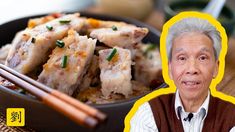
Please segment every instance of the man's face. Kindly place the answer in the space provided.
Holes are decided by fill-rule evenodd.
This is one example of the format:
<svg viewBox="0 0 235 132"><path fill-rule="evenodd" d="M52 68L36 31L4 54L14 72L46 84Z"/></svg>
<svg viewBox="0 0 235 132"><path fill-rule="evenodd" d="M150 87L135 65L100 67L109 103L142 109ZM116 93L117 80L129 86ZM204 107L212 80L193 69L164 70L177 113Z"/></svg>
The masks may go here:
<svg viewBox="0 0 235 132"><path fill-rule="evenodd" d="M169 73L171 78L174 82L179 92L182 99L190 100L201 99L206 97L208 93L208 89L212 79L217 75L219 62L215 60L212 40L206 35L199 33L193 32L191 33L184 33L174 39L172 49L172 58L169 62Z"/></svg>

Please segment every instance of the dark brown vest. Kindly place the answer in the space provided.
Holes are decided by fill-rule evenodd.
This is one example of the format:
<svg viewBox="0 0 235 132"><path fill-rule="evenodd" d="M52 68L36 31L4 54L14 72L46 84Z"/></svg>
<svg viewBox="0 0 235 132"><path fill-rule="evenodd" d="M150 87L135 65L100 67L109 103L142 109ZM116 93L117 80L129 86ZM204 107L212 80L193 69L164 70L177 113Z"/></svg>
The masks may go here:
<svg viewBox="0 0 235 132"><path fill-rule="evenodd" d="M234 125L235 127L235 105L212 96L210 96L209 106L207 116L205 119L202 131L205 132L228 132ZM169 94L167 95L162 95L153 99L149 101L154 117L156 123L159 131L162 132L183 132L183 127L180 119L177 119L174 106L175 102L175 94Z"/></svg>

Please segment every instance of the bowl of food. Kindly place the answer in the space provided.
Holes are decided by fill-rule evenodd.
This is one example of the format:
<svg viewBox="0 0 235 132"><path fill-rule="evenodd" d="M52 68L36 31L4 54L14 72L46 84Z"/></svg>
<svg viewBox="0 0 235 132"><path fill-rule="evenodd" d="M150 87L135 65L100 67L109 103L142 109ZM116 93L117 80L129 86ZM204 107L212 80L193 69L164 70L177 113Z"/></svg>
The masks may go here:
<svg viewBox="0 0 235 132"><path fill-rule="evenodd" d="M45 105L29 93L14 85L5 80L1 80L0 91L0 112L6 115L6 108L25 108L25 125L39 131L122 131L124 127L124 119L136 100L157 88L163 83L161 72L161 62L158 48L160 32L151 27L138 21L127 18L93 14L82 12L81 13L55 14L27 17L11 21L4 24L0 25L0 48L0 62L17 71L52 88L64 93L91 106L100 110L108 116L107 121L95 129L92 130L78 125L66 117Z"/></svg>
<svg viewBox="0 0 235 132"><path fill-rule="evenodd" d="M201 11L205 8L208 3L208 1L198 0L200 1L188 0L183 0L181 1L173 1L169 3L169 4L164 7L165 17L165 19L166 21L180 12L185 11ZM222 10L218 18L218 20L222 25L225 28L226 32L229 36L233 33L235 21L235 15L231 8L225 5L222 9Z"/></svg>

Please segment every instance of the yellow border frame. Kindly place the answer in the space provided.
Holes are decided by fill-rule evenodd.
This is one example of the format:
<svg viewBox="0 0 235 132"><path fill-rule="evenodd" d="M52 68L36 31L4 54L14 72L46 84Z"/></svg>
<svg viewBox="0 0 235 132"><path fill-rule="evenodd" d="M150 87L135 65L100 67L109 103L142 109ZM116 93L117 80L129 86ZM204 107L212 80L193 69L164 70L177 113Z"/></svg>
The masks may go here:
<svg viewBox="0 0 235 132"><path fill-rule="evenodd" d="M225 30L218 21L211 16L211 15L203 13L190 11L191 12L184 12L180 13L172 18L167 22L164 24L162 33L160 39L160 51L162 62L162 67L163 77L165 81L169 86L168 88L161 88L152 92L149 94L136 101L134 105L130 111L127 115L124 122L125 123L125 127L124 132L126 132L130 131L130 121L133 116L138 109L139 106L148 101L160 95L166 94L173 93L176 91L176 87L174 84L173 80L170 79L168 72L168 65L166 45L166 39L168 32L169 27L170 27L175 23L180 20L184 18L191 17L197 17L199 18L208 20L211 24L215 26L218 31L220 32L222 40L222 47L219 58L220 63L219 67L218 74L215 79L213 79L210 85L210 89L212 96L217 97L223 100L228 101L234 104L235 104L235 97L230 96L216 90L216 86L222 79L224 74L225 62L225 58L227 51L227 47L228 41L227 36Z"/></svg>

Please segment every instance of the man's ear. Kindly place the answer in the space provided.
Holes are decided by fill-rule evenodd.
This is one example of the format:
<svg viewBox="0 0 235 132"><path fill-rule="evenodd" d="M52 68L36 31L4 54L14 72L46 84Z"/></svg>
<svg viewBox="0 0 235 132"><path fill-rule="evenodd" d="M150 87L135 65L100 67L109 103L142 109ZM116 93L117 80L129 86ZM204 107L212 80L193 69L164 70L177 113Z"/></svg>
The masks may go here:
<svg viewBox="0 0 235 132"><path fill-rule="evenodd" d="M173 80L172 75L172 70L171 65L171 61L168 61L168 74L171 80L172 78Z"/></svg>
<svg viewBox="0 0 235 132"><path fill-rule="evenodd" d="M216 65L214 69L213 76L213 78L216 78L217 74L218 76L219 64L219 60L216 60Z"/></svg>

